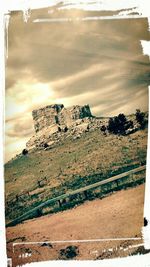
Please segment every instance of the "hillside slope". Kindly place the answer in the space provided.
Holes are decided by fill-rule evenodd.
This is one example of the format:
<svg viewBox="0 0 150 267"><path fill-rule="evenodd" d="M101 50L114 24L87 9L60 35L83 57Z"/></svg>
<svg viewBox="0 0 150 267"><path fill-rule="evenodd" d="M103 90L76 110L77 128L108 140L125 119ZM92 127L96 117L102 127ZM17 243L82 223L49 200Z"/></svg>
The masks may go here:
<svg viewBox="0 0 150 267"><path fill-rule="evenodd" d="M141 165L146 162L147 142L147 129L138 131L126 136L120 136L109 134L105 135L98 129L93 131L83 133L79 138L74 140L70 137L47 149L33 149L26 155L21 155L12 160L5 165L5 174L6 210L6 221L13 219L22 214L26 211L50 198L60 195L67 192L98 181Z"/></svg>

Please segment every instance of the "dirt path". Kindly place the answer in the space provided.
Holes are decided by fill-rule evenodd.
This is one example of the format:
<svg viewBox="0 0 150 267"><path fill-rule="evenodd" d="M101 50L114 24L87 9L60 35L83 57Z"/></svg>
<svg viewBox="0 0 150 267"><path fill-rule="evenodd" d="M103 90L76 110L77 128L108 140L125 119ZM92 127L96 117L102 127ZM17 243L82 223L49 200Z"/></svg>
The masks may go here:
<svg viewBox="0 0 150 267"><path fill-rule="evenodd" d="M143 216L144 194L145 185L140 185L138 187L114 193L111 195L101 200L97 199L92 201L88 201L78 207L52 215L48 215L40 218L29 220L14 227L9 227L7 230L7 240L13 240L14 242L43 241L41 242L56 240L94 239L103 238L133 237L141 237L141 228L143 225ZM80 251L82 247L82 252L77 258L88 259L87 251L92 248L95 249L102 248L102 243L91 243L88 247L84 244L80 244ZM11 246L12 242L10 242L8 246L11 255ZM86 247L85 252L84 254L84 248ZM58 246L56 250L58 251Z"/></svg>

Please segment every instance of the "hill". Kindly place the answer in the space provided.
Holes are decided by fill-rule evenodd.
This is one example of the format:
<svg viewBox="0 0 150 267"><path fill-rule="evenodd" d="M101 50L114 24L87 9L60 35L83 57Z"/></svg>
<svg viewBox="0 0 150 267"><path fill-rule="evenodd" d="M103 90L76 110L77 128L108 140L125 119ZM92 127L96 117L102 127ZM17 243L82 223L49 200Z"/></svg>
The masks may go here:
<svg viewBox="0 0 150 267"><path fill-rule="evenodd" d="M60 142L48 148L35 148L29 151L28 155L20 155L6 164L5 167L5 181L6 203L6 222L13 219L48 199L76 189L128 170L137 167L146 162L147 142L147 129L136 131L136 132L126 136L121 136L110 134L105 135L98 129L89 132L85 132L77 139L73 140L71 136Z"/></svg>

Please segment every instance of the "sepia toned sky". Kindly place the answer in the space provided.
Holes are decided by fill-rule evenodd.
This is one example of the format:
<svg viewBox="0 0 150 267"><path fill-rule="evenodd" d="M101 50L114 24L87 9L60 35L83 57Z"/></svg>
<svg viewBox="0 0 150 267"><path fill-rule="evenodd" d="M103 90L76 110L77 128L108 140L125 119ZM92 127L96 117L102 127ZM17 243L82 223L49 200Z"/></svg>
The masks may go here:
<svg viewBox="0 0 150 267"><path fill-rule="evenodd" d="M89 104L93 115L104 116L113 116L122 113L129 114L134 112L138 108L144 110L148 110L148 86L150 83L150 66L148 57L143 55L140 40L149 40L148 25L147 19L94 20L88 21L74 20L78 17L81 18L85 16L97 16L101 13L94 11L71 10L71 11L49 9L33 10L27 24L23 20L21 12L12 12L11 15L8 33L9 40L8 59L6 65L6 85L5 108L5 117L6 121L5 128L6 132L5 137L5 160L8 160L17 153L21 152L29 138L34 134L32 117L31 113L33 109L39 108L49 104L58 103L64 104L65 106ZM47 22L34 23L33 20L39 18L50 18ZM70 21L60 21L59 18L66 18L66 16L73 19Z"/></svg>

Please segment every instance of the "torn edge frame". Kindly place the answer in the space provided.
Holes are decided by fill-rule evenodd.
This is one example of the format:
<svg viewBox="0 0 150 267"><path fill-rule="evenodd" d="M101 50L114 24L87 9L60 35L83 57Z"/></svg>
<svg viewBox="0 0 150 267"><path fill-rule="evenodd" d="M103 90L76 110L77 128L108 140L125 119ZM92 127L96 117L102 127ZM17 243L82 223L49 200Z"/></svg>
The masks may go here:
<svg viewBox="0 0 150 267"><path fill-rule="evenodd" d="M2 30L2 41L3 45L5 43L4 48L1 52L2 52L2 56L3 60L2 65L2 70L4 70L5 66L5 56L7 59L8 55L8 29L9 25L10 11L17 10L22 10L23 12L24 21L27 22L28 19L30 15L31 10L33 9L47 7L51 6L51 7L59 2L60 1L46 1L44 5L44 2L40 0L38 1L40 6L39 8L38 3L37 4L38 7L35 6L35 3L29 7L29 1L20 2L20 4L16 1L11 5L7 2L5 7L3 11L4 19L2 17L2 23L5 30L5 42L4 41L4 33ZM150 148L149 150L150 144L150 124L148 124L148 139L147 160L146 179L145 190L144 213L144 217L146 218L148 222L147 226L142 228L142 232L144 240L144 245L146 249L150 248L150 214L148 210L148 205L150 198L149 199L150 193L150 178L149 180L150 174ZM120 19L131 18L133 19L139 17L137 18L142 18L144 17L148 19L149 25L149 31L150 29L150 20L148 12L148 3L145 3L146 1L136 1L138 6L138 2L139 2L139 9L141 12L139 16L129 15L128 13L115 17L116 16L110 17L99 17L96 19ZM143 49L143 54L148 55L150 56L150 42L148 42L141 40L141 42ZM2 81L2 88L6 87L5 86L4 77L5 73L2 72L2 77L0 77ZM3 98L4 100L5 95L4 91L2 92L1 93L1 102ZM1 114L4 114L3 107L3 105L1 105ZM2 181L1 180L2 186L1 184L2 191L4 187L4 182ZM3 223L2 227L4 227L5 227L5 220L4 218L2 223ZM40 22L38 19L32 22L36 23ZM149 104L150 102L150 86L149 88ZM3 238L5 235L5 229L3 228ZM3 163L3 156L2 154L0 159ZM3 199L2 202L2 208L4 204L4 203ZM1 141L1 144L3 144L3 137ZM14 246L18 244L19 243L14 243ZM3 118L2 120L1 119L3 125ZM93 20L91 19L93 18L89 19L87 20ZM142 7L142 2L143 2L143 6ZM3 256L6 253L4 252ZM58 242L62 242L64 241L60 241ZM109 6L108 2L107 5ZM131 2L133 1L128 1ZM3 149L2 152L3 154ZM2 193L3 195L3 190ZM103 240L98 240L101 241Z"/></svg>

